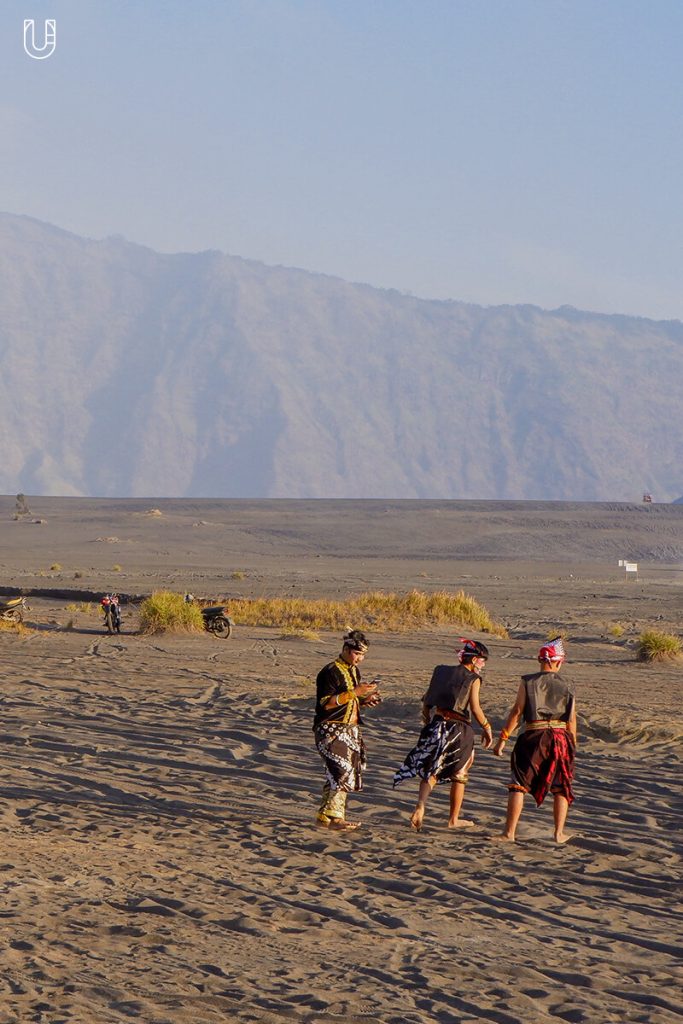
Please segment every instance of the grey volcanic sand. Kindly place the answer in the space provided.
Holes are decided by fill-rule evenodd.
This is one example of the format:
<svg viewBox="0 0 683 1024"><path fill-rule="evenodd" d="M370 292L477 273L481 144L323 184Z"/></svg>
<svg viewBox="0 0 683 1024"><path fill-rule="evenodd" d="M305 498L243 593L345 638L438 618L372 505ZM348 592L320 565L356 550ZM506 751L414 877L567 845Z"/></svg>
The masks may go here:
<svg viewBox="0 0 683 1024"><path fill-rule="evenodd" d="M509 640L487 639L492 652L481 699L497 729L540 643L555 628L565 630L581 718L572 842L561 848L551 842L551 807L527 804L515 847L490 843L504 817L508 761L478 752L464 806L475 827L455 834L446 830L447 786L434 792L420 836L406 825L417 786L391 787L391 774L414 741L419 725L419 699L434 663L451 659L460 628L373 635L365 674L381 673L385 703L365 716L370 761L365 790L348 801L362 828L350 836L316 831L312 823L322 777L310 730L315 673L339 650L339 636L322 633L320 640L284 639L278 630L238 627L232 639L137 635L137 607L126 605L121 637L103 636L98 618L54 596L32 597L27 637L0 632L3 702L0 883L3 891L0 1023L286 1021L400 1024L443 1022L673 1022L682 1019L676 986L681 954L681 667L641 666L633 660L633 639L648 625L683 632L683 506L558 505L537 503L105 501L30 498L34 523L13 521L14 498L0 499L0 562L5 586L29 589L76 588L143 593L162 585L204 596L273 594L342 597L367 589L466 589L511 629ZM618 558L639 560L639 580L626 582Z"/></svg>

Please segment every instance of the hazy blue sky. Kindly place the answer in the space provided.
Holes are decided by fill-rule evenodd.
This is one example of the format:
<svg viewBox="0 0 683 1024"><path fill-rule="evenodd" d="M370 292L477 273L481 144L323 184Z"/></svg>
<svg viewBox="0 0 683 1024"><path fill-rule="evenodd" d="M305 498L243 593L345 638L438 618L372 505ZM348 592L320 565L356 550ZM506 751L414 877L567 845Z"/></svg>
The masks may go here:
<svg viewBox="0 0 683 1024"><path fill-rule="evenodd" d="M530 302L549 308L566 303L591 310L683 318L682 260L683 152L682 0L179 0L5 0L0 11L0 210L31 215L92 238L116 234L162 251L217 249L266 262L302 267L429 297L447 297L487 304ZM30 59L23 50L23 20L34 17L39 32L48 16L57 20L57 47L47 60Z"/></svg>

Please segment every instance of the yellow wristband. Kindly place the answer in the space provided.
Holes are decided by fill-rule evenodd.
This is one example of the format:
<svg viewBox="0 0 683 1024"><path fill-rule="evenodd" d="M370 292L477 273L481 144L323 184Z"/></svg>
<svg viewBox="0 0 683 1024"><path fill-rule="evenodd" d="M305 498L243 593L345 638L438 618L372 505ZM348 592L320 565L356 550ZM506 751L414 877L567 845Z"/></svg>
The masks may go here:
<svg viewBox="0 0 683 1024"><path fill-rule="evenodd" d="M506 741L510 738L510 733L504 728L502 728L500 736L501 740Z"/></svg>

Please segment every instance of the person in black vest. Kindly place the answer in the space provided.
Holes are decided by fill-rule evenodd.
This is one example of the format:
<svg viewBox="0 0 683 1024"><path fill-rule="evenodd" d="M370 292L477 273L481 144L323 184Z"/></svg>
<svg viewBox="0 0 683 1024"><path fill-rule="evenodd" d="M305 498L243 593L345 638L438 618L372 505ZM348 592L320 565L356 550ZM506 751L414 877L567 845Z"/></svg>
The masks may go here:
<svg viewBox="0 0 683 1024"><path fill-rule="evenodd" d="M352 830L359 827L359 823L346 821L346 802L348 793L362 790L362 775L366 765L365 747L361 731L360 707L373 707L381 702L377 682L362 683L359 667L368 649L368 640L361 630L353 630L343 637L342 652L338 658L324 667L317 676L316 706L313 726L316 746L325 766L325 781L316 823L320 827L338 831Z"/></svg>
<svg viewBox="0 0 683 1024"><path fill-rule="evenodd" d="M570 837L564 830L569 807L573 800L572 784L577 734L576 703L570 684L558 675L566 657L562 641L559 637L540 648L538 655L540 671L523 676L516 698L493 752L500 757L507 741L522 718L526 727L516 741L511 758L512 775L509 790L507 816L503 834L494 838L514 843L518 824L523 808L525 793L531 793L539 807L549 791L553 796L554 838L557 843L565 843Z"/></svg>
<svg viewBox="0 0 683 1024"><path fill-rule="evenodd" d="M420 777L420 784L417 804L410 818L410 824L417 832L421 831L428 797L436 783L451 783L448 828L471 826L475 822L459 818L469 774L474 758L474 735L471 723L472 715L482 729L482 743L486 749L492 745L492 729L479 703L480 677L489 655L488 649L482 642L460 639L464 646L459 653L460 665L439 665L434 669L428 689L422 700L424 726L416 744L394 776L394 788L408 778Z"/></svg>

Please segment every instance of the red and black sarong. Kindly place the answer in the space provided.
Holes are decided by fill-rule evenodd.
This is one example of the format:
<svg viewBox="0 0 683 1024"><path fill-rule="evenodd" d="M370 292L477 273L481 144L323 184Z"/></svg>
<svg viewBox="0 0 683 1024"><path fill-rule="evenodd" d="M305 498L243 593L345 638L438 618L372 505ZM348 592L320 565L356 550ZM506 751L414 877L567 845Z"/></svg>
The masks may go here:
<svg viewBox="0 0 683 1024"><path fill-rule="evenodd" d="M562 794L570 805L574 799L572 788L575 748L572 738L567 730L550 727L526 731L517 738L511 757L512 780L508 789L532 794L538 806L542 803L549 790L553 795Z"/></svg>

